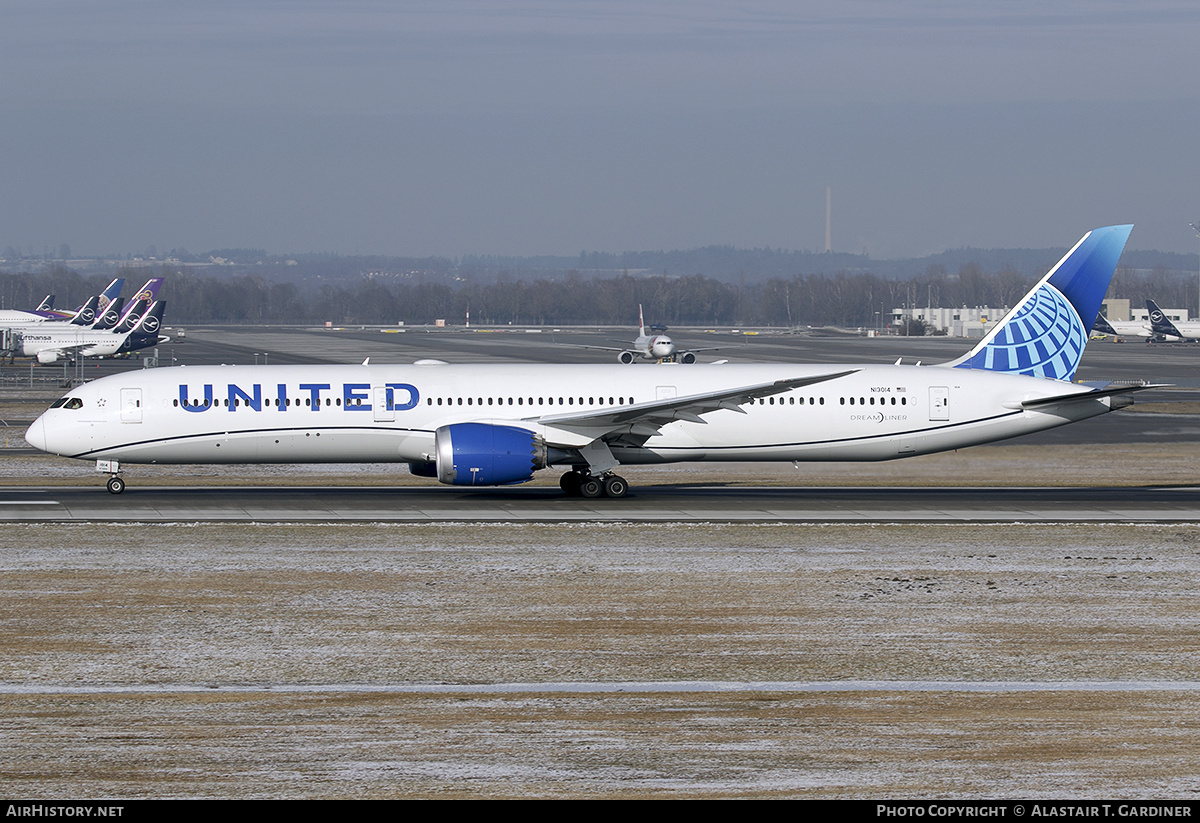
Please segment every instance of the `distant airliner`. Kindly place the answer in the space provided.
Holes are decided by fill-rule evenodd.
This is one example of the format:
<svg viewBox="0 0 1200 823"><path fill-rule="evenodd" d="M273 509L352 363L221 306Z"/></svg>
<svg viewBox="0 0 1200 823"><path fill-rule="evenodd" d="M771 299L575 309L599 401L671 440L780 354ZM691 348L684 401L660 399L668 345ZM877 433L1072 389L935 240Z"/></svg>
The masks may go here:
<svg viewBox="0 0 1200 823"><path fill-rule="evenodd" d="M121 463L207 463L408 462L413 473L458 486L521 484L545 467L566 467L559 484L570 495L620 498L629 486L615 471L621 465L693 461L881 461L997 441L1097 416L1131 403L1128 394L1146 386L1072 384L1092 325L1132 226L1122 225L1090 231L969 354L943 365L705 365L631 369L615 365L495 365L223 366L150 369L111 376L74 388L35 421L25 436L30 445L54 454L96 461L114 494L124 490Z"/></svg>
<svg viewBox="0 0 1200 823"><path fill-rule="evenodd" d="M48 323L18 330L16 355L33 357L41 364L51 364L77 353L87 356L109 356L135 351L169 341L169 337L159 335L166 301L157 301L141 314L127 317L127 327L123 332L117 329L100 330L68 324ZM140 305L140 301L129 308L130 313Z"/></svg>
<svg viewBox="0 0 1200 823"><path fill-rule="evenodd" d="M583 346L586 348L620 352L617 357L618 362L628 365L640 358L662 363L676 362L686 364L696 363L696 352L714 350L718 347L699 348L682 351L678 350L673 340L664 333L648 334L643 315L642 307L639 303L639 334L630 348L619 348L591 345Z"/></svg>
<svg viewBox="0 0 1200 823"><path fill-rule="evenodd" d="M161 301L152 317L151 307L163 282L162 278L151 278L136 294L128 306L113 291L114 286L119 292L121 280L115 280L105 292L88 300L68 322L43 322L8 325L5 346L10 347L14 356L28 356L43 364L51 364L77 353L93 356L106 356L128 352L166 342L169 338L158 336L165 301ZM99 308L102 301L106 309ZM135 334L140 325L142 330Z"/></svg>
<svg viewBox="0 0 1200 823"><path fill-rule="evenodd" d="M1123 336L1134 336L1146 338L1150 338L1152 334L1149 323L1142 321L1110 321L1102 314L1098 314L1093 327L1093 333L1104 335Z"/></svg>
<svg viewBox="0 0 1200 823"><path fill-rule="evenodd" d="M56 322L70 320L81 325L90 325L101 310L105 307L119 294L124 282L124 278L115 278L106 289L94 298L97 302L87 311L88 302L74 312L61 312L53 309L54 296L49 294L33 312L9 310L0 311L0 327L22 326L42 322Z"/></svg>
<svg viewBox="0 0 1200 823"><path fill-rule="evenodd" d="M1159 342L1169 339L1176 339L1185 342L1200 339L1200 321L1173 321L1169 318L1165 314L1153 300L1147 299L1146 304L1150 325L1154 338Z"/></svg>

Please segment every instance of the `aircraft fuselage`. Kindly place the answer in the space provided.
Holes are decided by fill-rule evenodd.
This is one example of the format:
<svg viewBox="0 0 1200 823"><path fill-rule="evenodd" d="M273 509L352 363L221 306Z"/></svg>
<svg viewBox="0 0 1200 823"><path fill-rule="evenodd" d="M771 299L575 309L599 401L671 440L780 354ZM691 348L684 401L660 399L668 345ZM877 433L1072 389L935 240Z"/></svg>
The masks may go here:
<svg viewBox="0 0 1200 823"><path fill-rule="evenodd" d="M80 386L37 420L26 437L38 448L67 457L154 463L426 462L435 457L435 432L441 427L465 423L520 427L561 448L565 438L555 416L633 407L646 402L829 373L831 367L815 365L723 365L630 369L615 365L370 366L248 366L180 367L127 372ZM1026 409L1021 402L1080 389L1062 381L962 368L864 365L844 376L704 414L702 420L677 419L648 434L631 425L626 434L608 439L614 458L625 464L688 461L858 461L885 460L1002 440L1109 412L1108 397ZM561 449L547 463L565 465L581 461ZM578 428L573 432L581 445L592 438Z"/></svg>

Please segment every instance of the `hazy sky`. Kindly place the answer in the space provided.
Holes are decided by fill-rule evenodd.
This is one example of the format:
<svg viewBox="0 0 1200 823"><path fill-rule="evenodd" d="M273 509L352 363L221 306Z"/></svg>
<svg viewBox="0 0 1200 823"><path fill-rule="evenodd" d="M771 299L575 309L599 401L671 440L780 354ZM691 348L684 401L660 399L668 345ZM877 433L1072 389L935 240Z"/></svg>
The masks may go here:
<svg viewBox="0 0 1200 823"><path fill-rule="evenodd" d="M1069 246L1090 227L1136 222L1130 247L1194 252L1200 244L1186 224L1200 219L1200 4L1187 0L788 1L458 0L265 2L254 0L4 0L0 5L0 243L38 252L67 243L77 253L232 247L418 255L541 254L685 248L714 244L823 250L826 185L833 188L833 248L885 257L922 255L949 247Z"/></svg>

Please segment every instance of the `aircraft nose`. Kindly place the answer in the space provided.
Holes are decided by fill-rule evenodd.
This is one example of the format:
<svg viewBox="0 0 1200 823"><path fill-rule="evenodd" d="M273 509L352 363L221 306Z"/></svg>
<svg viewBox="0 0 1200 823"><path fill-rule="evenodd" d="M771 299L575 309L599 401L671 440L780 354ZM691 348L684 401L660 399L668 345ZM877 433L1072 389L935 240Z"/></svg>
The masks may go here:
<svg viewBox="0 0 1200 823"><path fill-rule="evenodd" d="M25 433L25 441L35 448L43 451L47 451L46 444L46 437L44 419L44 415L38 417Z"/></svg>

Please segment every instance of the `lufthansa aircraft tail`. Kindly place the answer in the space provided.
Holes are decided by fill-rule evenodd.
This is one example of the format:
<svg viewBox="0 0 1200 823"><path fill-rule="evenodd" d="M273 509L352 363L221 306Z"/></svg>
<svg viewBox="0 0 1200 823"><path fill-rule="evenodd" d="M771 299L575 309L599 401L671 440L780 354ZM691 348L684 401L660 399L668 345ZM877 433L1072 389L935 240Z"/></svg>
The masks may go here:
<svg viewBox="0 0 1200 823"><path fill-rule="evenodd" d="M170 338L159 335L165 310L166 300L160 300L153 303L150 307L141 317L121 345L121 351L133 351L169 341Z"/></svg>
<svg viewBox="0 0 1200 823"><path fill-rule="evenodd" d="M162 283L162 278L152 278L134 295L118 321L114 324L113 331L118 334L125 334L134 330L140 320L148 311L157 298L157 294Z"/></svg>
<svg viewBox="0 0 1200 823"><path fill-rule="evenodd" d="M104 330L114 328L119 321L124 311L126 298L117 296L97 318L92 328L95 330Z"/></svg>
<svg viewBox="0 0 1200 823"><path fill-rule="evenodd" d="M963 357L943 365L959 368L979 369L1072 381L1079 364L1087 341L1123 249L1133 225L1119 225L1096 229L1086 234L1032 290L997 325L973 350Z"/></svg>
<svg viewBox="0 0 1200 823"><path fill-rule="evenodd" d="M1103 315L1098 313L1092 329L1098 333L1115 336L1118 334L1115 329L1111 326Z"/></svg>
<svg viewBox="0 0 1200 823"><path fill-rule="evenodd" d="M89 326L96 320L98 303L98 296L94 295L82 306L78 309L70 321L71 325L84 326Z"/></svg>
<svg viewBox="0 0 1200 823"><path fill-rule="evenodd" d="M1146 299L1146 306L1152 332L1157 338L1170 337L1176 337L1182 340L1186 339L1178 328L1164 313L1154 300Z"/></svg>

